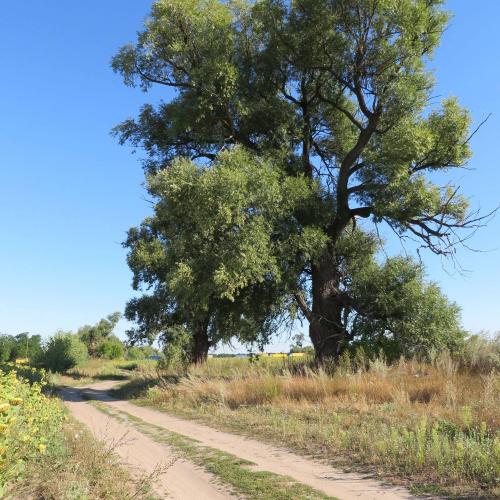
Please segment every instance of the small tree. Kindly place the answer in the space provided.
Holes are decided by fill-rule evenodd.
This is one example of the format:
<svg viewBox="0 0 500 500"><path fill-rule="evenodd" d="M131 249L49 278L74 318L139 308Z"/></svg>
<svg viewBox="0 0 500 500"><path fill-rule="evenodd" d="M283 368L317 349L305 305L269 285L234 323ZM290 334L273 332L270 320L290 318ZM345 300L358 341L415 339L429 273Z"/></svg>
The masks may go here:
<svg viewBox="0 0 500 500"><path fill-rule="evenodd" d="M82 365L88 358L88 351L86 345L80 340L78 336L70 332L66 332L60 331L50 338L45 347L40 357L40 364L46 368L54 372L62 372L74 367Z"/></svg>
<svg viewBox="0 0 500 500"><path fill-rule="evenodd" d="M302 352L304 345L305 337L303 333L296 333L292 338L292 343L290 349L290 353L298 352Z"/></svg>
<svg viewBox="0 0 500 500"><path fill-rule="evenodd" d="M122 341L115 336L111 336L101 341L97 348L97 353L102 357L109 359L116 359L123 358L125 351L125 349Z"/></svg>
<svg viewBox="0 0 500 500"><path fill-rule="evenodd" d="M101 342L112 334L115 327L121 317L121 313L116 312L102 319L97 323L93 325L86 325L80 328L77 333L80 338L86 345L89 353L92 357L98 355L98 348Z"/></svg>
<svg viewBox="0 0 500 500"><path fill-rule="evenodd" d="M191 346L193 339L192 335L182 326L175 326L168 329L165 336L163 352L164 356L160 363L160 367L185 370L189 364L193 362L192 356L193 350Z"/></svg>

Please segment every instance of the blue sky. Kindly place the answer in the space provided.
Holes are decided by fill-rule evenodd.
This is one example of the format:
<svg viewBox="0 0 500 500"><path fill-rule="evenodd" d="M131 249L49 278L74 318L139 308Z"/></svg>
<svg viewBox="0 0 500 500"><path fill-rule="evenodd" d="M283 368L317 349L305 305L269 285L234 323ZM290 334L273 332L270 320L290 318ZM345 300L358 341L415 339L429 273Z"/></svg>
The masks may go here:
<svg viewBox="0 0 500 500"><path fill-rule="evenodd" d="M129 227L140 222L150 209L141 186L143 175L138 159L127 147L120 147L108 132L112 127L127 117L135 116L141 104L159 99L162 93L143 94L140 90L125 87L109 67L110 58L122 44L132 41L151 4L145 0L89 0L85 2L63 2L56 0L11 2L4 4L0 21L0 66L2 70L0 91L0 332L15 333L28 331L46 336L58 329L75 329L122 308L132 293L130 286L131 278L120 243ZM499 203L500 172L497 153L500 140L500 66L497 36L500 3L492 0L449 0L448 7L455 14L432 63L438 82L435 95L457 95L478 122L491 112L492 117L471 142L475 155L470 164L473 170L460 172L456 178L471 197L473 205L491 209ZM500 266L500 215L472 241L473 247L493 252L475 253L459 250L458 259L469 274L461 275L435 257L425 254L429 278L439 282L446 293L463 307L463 324L470 330L499 330ZM287 338L281 338L271 348L283 348ZM123 321L118 327L121 332L127 327Z"/></svg>

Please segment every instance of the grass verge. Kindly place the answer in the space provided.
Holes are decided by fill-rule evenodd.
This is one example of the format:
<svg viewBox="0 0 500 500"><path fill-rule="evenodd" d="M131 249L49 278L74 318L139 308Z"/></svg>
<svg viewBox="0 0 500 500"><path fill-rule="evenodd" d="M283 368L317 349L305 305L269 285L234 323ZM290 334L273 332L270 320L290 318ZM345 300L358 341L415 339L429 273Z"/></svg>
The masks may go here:
<svg viewBox="0 0 500 500"><path fill-rule="evenodd" d="M132 478L121 465L118 457L112 448L108 448L96 440L84 426L70 419L65 425L57 443L52 443L51 451L35 460L27 463L22 478L9 486L4 497L13 499L26 498L68 500L82 499L125 500L153 500L158 498L151 492L151 478L147 477Z"/></svg>
<svg viewBox="0 0 500 500"><path fill-rule="evenodd" d="M201 466L218 478L220 482L231 487L235 492L251 498L263 500L282 500L305 499L315 500L332 498L306 485L300 483L289 477L263 471L258 471L250 469L253 463L213 448L204 446L195 440L147 422L126 412L113 409L101 402L91 401L90 403L101 411L111 416L134 426L141 432L158 442L165 444L175 449L185 458Z"/></svg>
<svg viewBox="0 0 500 500"><path fill-rule="evenodd" d="M104 380L128 380L131 374L154 374L158 362L150 360L125 360L123 359L109 360L98 358L88 360L83 366L70 369L63 373L51 373L49 376L49 381L54 387L67 386L80 386Z"/></svg>
<svg viewBox="0 0 500 500"><path fill-rule="evenodd" d="M499 376L493 372L487 375L457 369L451 359L441 358L430 364L404 360L390 367L381 360L376 360L367 370L354 372L346 367L332 376L320 371L291 371L267 364L260 366L233 359L227 366L220 360L202 367L195 367L186 377L135 378L118 390L116 395L123 398L135 397L135 402L187 417L197 419L215 427L259 438L351 468L369 467L383 477L408 484L415 493L426 492L473 498L494 498L500 495L498 478L500 474L500 437L498 424L500 385Z"/></svg>

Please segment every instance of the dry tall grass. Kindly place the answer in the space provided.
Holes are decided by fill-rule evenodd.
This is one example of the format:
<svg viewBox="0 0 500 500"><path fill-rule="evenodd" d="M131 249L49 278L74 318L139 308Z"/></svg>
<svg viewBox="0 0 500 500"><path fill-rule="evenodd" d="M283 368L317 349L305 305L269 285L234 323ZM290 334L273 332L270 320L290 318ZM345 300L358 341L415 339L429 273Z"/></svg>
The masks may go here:
<svg viewBox="0 0 500 500"><path fill-rule="evenodd" d="M477 495L497 493L500 458L500 439L498 417L500 413L500 379L493 370L488 375L467 367L443 353L428 364L406 359L389 367L383 359L359 362L345 356L333 376L322 370L314 370L304 364L265 360L254 363L244 359L211 359L207 365L192 368L188 375L179 379L164 376L159 384L148 390L145 402L164 409L203 419L214 425L268 438L289 447L345 463L357 462L372 466L387 475L413 479L417 483L436 484L448 491Z"/></svg>

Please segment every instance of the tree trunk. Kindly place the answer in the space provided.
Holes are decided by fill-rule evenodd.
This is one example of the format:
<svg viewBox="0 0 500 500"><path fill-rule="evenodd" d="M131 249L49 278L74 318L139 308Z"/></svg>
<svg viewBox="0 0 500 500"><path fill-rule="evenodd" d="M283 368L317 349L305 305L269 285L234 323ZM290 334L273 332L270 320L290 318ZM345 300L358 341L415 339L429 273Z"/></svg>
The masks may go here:
<svg viewBox="0 0 500 500"><path fill-rule="evenodd" d="M207 327L204 325L195 332L193 343L193 348L192 359L193 363L197 364L201 364L207 361L209 347L210 345L208 336Z"/></svg>
<svg viewBox="0 0 500 500"><path fill-rule="evenodd" d="M312 315L309 327L309 334L315 350L316 361L320 363L337 358L340 353L343 342L346 336L345 329L342 323L342 314L344 306L339 296L339 273L336 267L332 254L328 252L317 264L312 266Z"/></svg>

